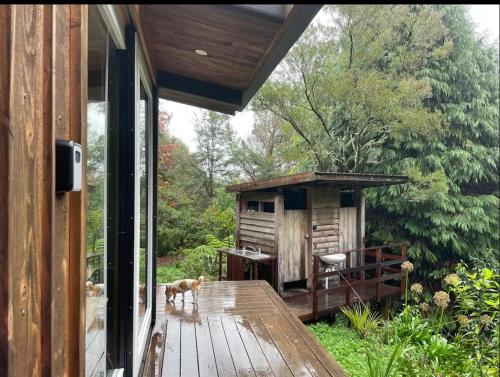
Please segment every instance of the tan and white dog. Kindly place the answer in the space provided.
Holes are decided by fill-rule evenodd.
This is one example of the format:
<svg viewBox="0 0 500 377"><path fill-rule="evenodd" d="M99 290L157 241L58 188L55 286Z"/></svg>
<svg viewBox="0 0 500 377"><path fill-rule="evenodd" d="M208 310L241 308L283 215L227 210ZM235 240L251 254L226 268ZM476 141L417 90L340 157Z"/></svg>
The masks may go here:
<svg viewBox="0 0 500 377"><path fill-rule="evenodd" d="M184 301L185 292L191 290L193 298L193 302L197 303L198 299L199 291L201 284L205 277L200 276L198 280L194 279L186 279L178 280L172 283L167 284L165 288L165 292L167 301L170 301L171 297L173 302L174 301L178 292L182 294L182 301Z"/></svg>

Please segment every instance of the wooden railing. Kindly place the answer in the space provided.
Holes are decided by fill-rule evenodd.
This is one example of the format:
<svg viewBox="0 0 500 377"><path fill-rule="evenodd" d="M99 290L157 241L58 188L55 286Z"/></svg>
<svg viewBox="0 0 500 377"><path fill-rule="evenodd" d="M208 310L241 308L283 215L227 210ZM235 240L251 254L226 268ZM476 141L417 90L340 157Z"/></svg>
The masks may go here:
<svg viewBox="0 0 500 377"><path fill-rule="evenodd" d="M318 306L318 298L323 295L336 293L340 295L345 294L345 304L349 307L352 303L353 288L355 290L364 288L375 285L375 298L378 303L381 299L381 287L383 282L394 279L400 279L400 294L404 293L405 275L401 270L400 266L406 259L407 245L403 243L396 243L387 245L356 249L339 252L346 254L345 269L328 272L319 272L319 267L321 263L319 255L313 255L312 299L312 317L316 320L320 314L324 314L328 312L333 312L335 308L326 308L320 313ZM321 279L327 278L339 275L339 284L331 288L327 288L318 289L318 284ZM355 267L351 267L351 253L359 252L361 256L362 265ZM366 280L366 272L369 270L375 270L375 277ZM367 257L375 257L375 263L367 263ZM397 250L397 253L382 252L382 250Z"/></svg>

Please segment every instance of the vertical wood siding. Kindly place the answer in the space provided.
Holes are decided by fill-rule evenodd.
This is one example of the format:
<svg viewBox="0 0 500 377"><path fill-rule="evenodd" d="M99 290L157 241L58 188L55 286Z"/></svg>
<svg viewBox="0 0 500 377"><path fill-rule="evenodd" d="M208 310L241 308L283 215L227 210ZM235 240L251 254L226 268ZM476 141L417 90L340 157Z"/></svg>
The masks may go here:
<svg viewBox="0 0 500 377"><path fill-rule="evenodd" d="M8 376L76 376L82 373L83 338L82 282L84 243L84 204L85 192L55 196L55 138L73 139L84 144L84 117L82 109L87 99L83 92L86 84L82 71L86 72L86 60L82 58L81 45L86 37L86 28L81 27L86 7L79 5L9 5L0 8L0 115L0 261L2 292L0 296L0 374Z"/></svg>
<svg viewBox="0 0 500 377"><path fill-rule="evenodd" d="M312 191L312 244L314 253L330 253L339 251L339 218L340 196L338 189L331 187L315 187L311 189Z"/></svg>

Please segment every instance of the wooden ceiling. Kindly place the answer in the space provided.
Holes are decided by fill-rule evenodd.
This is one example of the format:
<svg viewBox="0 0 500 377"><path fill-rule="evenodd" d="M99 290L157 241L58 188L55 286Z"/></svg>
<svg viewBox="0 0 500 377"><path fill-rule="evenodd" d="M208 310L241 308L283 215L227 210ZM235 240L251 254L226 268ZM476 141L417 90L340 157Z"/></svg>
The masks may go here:
<svg viewBox="0 0 500 377"><path fill-rule="evenodd" d="M159 76L166 77L173 86L165 85L158 79L160 94L168 98L194 105L230 113L243 109L251 98L304 30L322 6L316 5L158 5L136 5L135 24L144 41L152 70ZM217 92L221 88L227 88L229 93L240 93L233 98L209 98L206 93ZM197 81L206 88L201 94L195 89L193 94L190 90ZM199 56L194 50L202 50L207 52L207 56ZM183 78L191 79L187 84L183 82Z"/></svg>

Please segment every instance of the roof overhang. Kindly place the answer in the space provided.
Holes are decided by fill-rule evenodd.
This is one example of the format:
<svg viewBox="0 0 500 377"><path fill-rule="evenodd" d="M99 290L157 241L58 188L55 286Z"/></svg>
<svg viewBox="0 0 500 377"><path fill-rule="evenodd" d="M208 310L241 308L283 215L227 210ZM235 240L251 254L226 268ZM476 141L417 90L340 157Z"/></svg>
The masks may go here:
<svg viewBox="0 0 500 377"><path fill-rule="evenodd" d="M283 4L271 5L218 5L145 4L129 6L130 13L141 39L149 65L159 89L159 97L230 114L243 110L309 24L323 5L287 5ZM204 50L207 56L199 56L194 50Z"/></svg>
<svg viewBox="0 0 500 377"><path fill-rule="evenodd" d="M326 184L343 188L361 188L377 186L383 186L406 183L409 177L402 175L389 175L367 174L329 172L307 172L305 173L290 175L271 179L248 182L234 185L226 186L226 192L245 192L267 190L273 190L278 188L304 186L326 185Z"/></svg>

